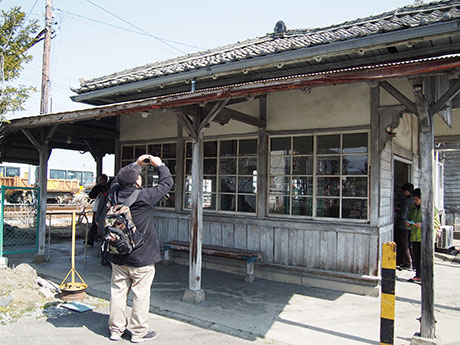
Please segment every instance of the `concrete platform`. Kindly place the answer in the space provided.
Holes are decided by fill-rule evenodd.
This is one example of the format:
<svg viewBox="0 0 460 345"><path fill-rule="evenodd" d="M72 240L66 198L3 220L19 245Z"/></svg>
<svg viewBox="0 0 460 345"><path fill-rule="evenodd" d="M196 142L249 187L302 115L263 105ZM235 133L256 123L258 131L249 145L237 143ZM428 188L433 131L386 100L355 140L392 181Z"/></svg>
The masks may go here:
<svg viewBox="0 0 460 345"><path fill-rule="evenodd" d="M151 313L188 323L201 329L213 330L245 340L270 344L379 344L380 306L379 298L310 287L275 282L257 278L254 283L244 283L244 276L207 269L202 272L202 288L205 294L205 300L199 304L191 304L183 301L184 293L188 287L188 266L176 264L167 267L158 263L156 276L151 291ZM460 320L460 263L455 257L445 254L435 256L435 315L437 322L437 333L445 344L460 344L458 328ZM396 298L395 344L410 344L414 334L420 330L417 319L420 315L420 285L408 281L414 274L409 271L397 271ZM89 286L86 293L109 299L111 268L99 264L97 247L88 247L88 261L84 263L84 245L77 245L76 269ZM38 270L39 275L60 283L70 269L70 243L52 244L50 262L33 264L33 254L17 254L8 256L10 266L23 262L29 263Z"/></svg>

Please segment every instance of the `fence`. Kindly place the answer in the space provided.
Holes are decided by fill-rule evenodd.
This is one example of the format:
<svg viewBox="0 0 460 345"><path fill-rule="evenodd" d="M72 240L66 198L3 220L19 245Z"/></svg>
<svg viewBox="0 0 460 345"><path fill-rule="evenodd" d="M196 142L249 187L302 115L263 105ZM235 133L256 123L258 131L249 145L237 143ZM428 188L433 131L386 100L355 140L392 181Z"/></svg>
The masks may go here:
<svg viewBox="0 0 460 345"><path fill-rule="evenodd" d="M5 254L9 254L31 252L37 252L38 246L39 206L40 208L39 188L23 187L1 186L0 227L0 257Z"/></svg>

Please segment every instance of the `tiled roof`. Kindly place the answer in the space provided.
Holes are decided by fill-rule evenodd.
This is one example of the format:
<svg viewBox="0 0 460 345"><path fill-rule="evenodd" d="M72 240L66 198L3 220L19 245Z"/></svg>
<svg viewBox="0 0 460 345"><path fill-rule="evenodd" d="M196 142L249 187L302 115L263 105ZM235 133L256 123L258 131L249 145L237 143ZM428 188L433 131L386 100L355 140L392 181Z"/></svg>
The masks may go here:
<svg viewBox="0 0 460 345"><path fill-rule="evenodd" d="M213 49L138 67L109 75L82 82L81 87L72 90L80 94L92 91L149 79L195 70L212 66L280 53L299 49L328 44L333 42L350 40L390 32L453 20L460 18L460 0L445 0L416 6L412 5L406 6L393 11L324 28L310 29L300 29L288 30L281 34L269 33L264 36Z"/></svg>

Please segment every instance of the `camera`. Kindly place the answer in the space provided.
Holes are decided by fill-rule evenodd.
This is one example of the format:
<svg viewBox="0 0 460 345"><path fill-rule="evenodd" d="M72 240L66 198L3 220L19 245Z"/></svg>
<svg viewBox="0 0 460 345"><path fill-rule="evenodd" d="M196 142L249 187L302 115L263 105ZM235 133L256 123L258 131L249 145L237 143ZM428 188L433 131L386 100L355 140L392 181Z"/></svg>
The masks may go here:
<svg viewBox="0 0 460 345"><path fill-rule="evenodd" d="M150 159L148 158L146 158L142 161L145 163L150 163ZM152 156L150 154L147 155Z"/></svg>

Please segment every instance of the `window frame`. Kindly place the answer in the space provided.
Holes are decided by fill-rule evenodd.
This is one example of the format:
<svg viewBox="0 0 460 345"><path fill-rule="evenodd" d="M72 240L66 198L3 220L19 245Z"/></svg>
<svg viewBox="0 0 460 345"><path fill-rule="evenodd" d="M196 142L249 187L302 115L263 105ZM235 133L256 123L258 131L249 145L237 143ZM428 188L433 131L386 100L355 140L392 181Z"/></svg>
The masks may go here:
<svg viewBox="0 0 460 345"><path fill-rule="evenodd" d="M206 175L216 179L216 187L215 192L210 192L211 195L215 195L215 209L203 208L203 212L217 214L242 215L252 217L256 217L259 198L257 191L257 173L255 181L255 193L239 192L239 177L254 177L254 175L247 175L239 174L240 159L251 158L256 159L256 171L260 170L259 161L259 137L254 135L250 136L227 137L217 138L204 138L203 145L207 142L216 142L217 147L216 152L216 156L207 156L203 155L203 180ZM190 208L186 207L186 201L187 195L191 195L191 191L187 192L187 160L192 161L192 157L187 157L187 145L192 144L192 140L184 140L183 182L183 191L181 207L182 211L190 212ZM254 212L238 211L239 196L255 196ZM225 157L220 155L221 149L220 142L236 140L236 152L234 156ZM256 151L255 155L240 155L240 142L246 140L256 140ZM221 192L220 180L222 176L229 177L235 177L235 192ZM221 174L221 159L236 159L235 174ZM235 198L235 211L229 210L221 210L221 195L233 195ZM216 174L206 174L204 171L204 159L216 159Z"/></svg>
<svg viewBox="0 0 460 345"><path fill-rule="evenodd" d="M267 218L313 219L314 220L355 222L362 223L368 223L370 220L370 168L371 156L370 129L357 129L355 130L331 131L324 131L287 133L279 134L274 133L267 136L267 176L265 188L267 192L266 212ZM273 138L290 138L292 151L293 147L293 137L312 136L313 140L313 151L311 155L313 160L312 191L312 215L292 215L292 202L294 195L291 186L289 193L284 196L289 197L289 214L270 213L270 182L272 174L271 171L271 147ZM339 195L336 197L318 197L325 199L339 199L339 217L331 217L317 216L318 194L317 195L318 181L318 177L333 177L339 178ZM343 156L354 156L367 155L367 174L355 175L349 175L343 174ZM343 153L343 136L349 134L367 134L367 152L363 153ZM367 182L366 197L350 196L343 196L343 182L345 177L354 177L358 178L365 177ZM343 218L342 211L343 200L358 200L366 200L367 214L365 219L351 218ZM326 135L340 135L340 152L334 153L318 153L318 147L317 137ZM339 156L339 174L335 175L318 175L318 157L328 157ZM290 177L288 183L292 185L292 178L300 175L293 173L293 157L304 156L308 156L308 154L300 154L296 155L291 152L287 155L280 155L286 157L290 157L290 175L278 175Z"/></svg>
<svg viewBox="0 0 460 345"><path fill-rule="evenodd" d="M148 149L150 145L160 145L161 149L161 153L160 156L163 161L174 160L176 164L175 173L171 172L171 175L175 181L177 177L178 161L178 154L177 150L179 145L177 140L158 140L141 143L120 143L120 169L125 166L130 164L136 161L140 154L140 150L142 150L143 154L149 153ZM165 198L162 198L160 202L155 206L164 210L175 210L176 204L177 190L174 190L168 193L169 195L174 194L174 205L170 206L164 206ZM174 154L174 158L163 158L163 150L164 146L169 144L173 144L177 147ZM147 169L143 169L141 175L143 179L143 187L151 187L148 183L149 176L156 176L154 175L149 175L148 167ZM123 154L124 147L128 148L129 146L132 150L132 158L124 159ZM173 188L175 188L175 182Z"/></svg>

